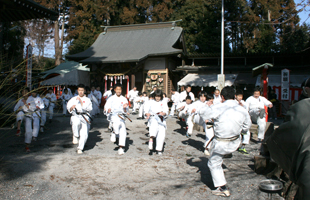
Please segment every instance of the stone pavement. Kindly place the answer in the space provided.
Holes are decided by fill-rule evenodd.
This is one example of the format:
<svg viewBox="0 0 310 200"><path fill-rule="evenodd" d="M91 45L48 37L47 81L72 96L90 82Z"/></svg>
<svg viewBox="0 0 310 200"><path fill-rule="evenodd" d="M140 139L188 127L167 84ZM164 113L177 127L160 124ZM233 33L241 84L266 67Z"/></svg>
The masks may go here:
<svg viewBox="0 0 310 200"><path fill-rule="evenodd" d="M168 118L167 122L168 126L163 157L148 151L148 133L144 120L137 120L137 115L131 115L133 122L126 121L128 135L127 140L126 153L120 157L117 153L117 146L109 141L110 137L108 130L106 117L102 114L94 120L83 155L76 155L76 146L72 144L72 135L69 117L63 117L58 114L51 124L47 123L48 130L39 135L38 141L32 144L31 153L25 153L23 141L25 137L15 137L15 129L0 129L0 199L212 199L268 199L268 195L257 188L260 181L266 179L264 176L256 174L253 170L254 165L253 160L254 155L258 155L259 145L253 142L246 147L250 155L243 155L237 152L233 153L233 157L225 159L223 165L227 170L225 174L232 196L228 198L214 196L211 194L212 180L207 164L208 158L203 153L203 145L205 138L204 132L194 131L193 136L189 139L185 137L184 123L175 118ZM278 194L274 194L272 199L281 199Z"/></svg>

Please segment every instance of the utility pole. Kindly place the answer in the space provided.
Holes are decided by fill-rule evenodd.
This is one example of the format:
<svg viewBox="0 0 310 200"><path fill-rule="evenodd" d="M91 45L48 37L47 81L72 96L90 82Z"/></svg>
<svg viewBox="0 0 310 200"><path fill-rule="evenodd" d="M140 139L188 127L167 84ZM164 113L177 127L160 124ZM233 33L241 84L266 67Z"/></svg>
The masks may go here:
<svg viewBox="0 0 310 200"><path fill-rule="evenodd" d="M225 87L225 83L224 66L224 0L222 0L222 9L221 13L222 17L221 26L221 74L218 74L218 89L221 90Z"/></svg>

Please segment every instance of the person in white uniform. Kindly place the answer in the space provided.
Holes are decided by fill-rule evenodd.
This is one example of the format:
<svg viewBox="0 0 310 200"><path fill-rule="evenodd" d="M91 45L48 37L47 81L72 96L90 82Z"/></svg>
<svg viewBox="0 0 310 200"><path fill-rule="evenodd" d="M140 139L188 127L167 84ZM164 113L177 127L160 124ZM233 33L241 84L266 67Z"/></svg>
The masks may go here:
<svg viewBox="0 0 310 200"><path fill-rule="evenodd" d="M49 100L49 109L48 107L49 115L49 121L51 124L51 122L53 118L53 112L55 105L55 104L57 100L56 96L53 92L52 88L50 88L49 87L48 92L45 97L45 98Z"/></svg>
<svg viewBox="0 0 310 200"><path fill-rule="evenodd" d="M94 116L100 112L99 108L99 104L97 96L98 95L96 89L95 91L95 87L93 85L91 88L91 93L90 94L95 98L96 98L97 103L98 101L98 105L93 105L93 109L92 114L94 114Z"/></svg>
<svg viewBox="0 0 310 200"><path fill-rule="evenodd" d="M110 87L110 89L106 91L103 95L103 96L107 101L109 98L110 96L111 98L112 94L113 87Z"/></svg>
<svg viewBox="0 0 310 200"><path fill-rule="evenodd" d="M62 94L60 98L62 99L63 107L63 115L64 117L67 113L67 104L68 102L72 97L69 93L67 89L64 89Z"/></svg>
<svg viewBox="0 0 310 200"><path fill-rule="evenodd" d="M170 116L174 116L175 110L179 102L179 95L180 95L177 91L173 90L171 92L172 94L171 99L173 103L171 108L170 115Z"/></svg>
<svg viewBox="0 0 310 200"><path fill-rule="evenodd" d="M72 97L67 104L67 109L71 116L70 124L72 125L73 139L73 144L78 144L77 151L78 154L82 154L83 152L84 147L88 137L88 133L90 128L90 117L89 117L92 110L92 104L91 100L87 97L85 95L85 87L83 84L79 84L77 89L79 95L76 97Z"/></svg>
<svg viewBox="0 0 310 200"><path fill-rule="evenodd" d="M134 107L133 105L133 113L137 112L136 111L136 110L140 110L141 107L143 103L143 97L141 92L139 92L137 98L136 96L133 100Z"/></svg>
<svg viewBox="0 0 310 200"><path fill-rule="evenodd" d="M259 88L255 88L254 91L253 96L248 97L246 101L247 105L248 105L249 113L251 117L252 123L256 123L258 126L258 142L261 142L264 138L266 126L266 116L264 106L266 106L270 108L274 107L273 106L272 102L271 102L261 95L260 89Z"/></svg>
<svg viewBox="0 0 310 200"><path fill-rule="evenodd" d="M143 119L143 117L145 113L145 107L146 103L149 99L146 92L143 92L142 95L143 95L142 97L142 101L143 101L141 106L139 110L139 117L136 119Z"/></svg>
<svg viewBox="0 0 310 200"><path fill-rule="evenodd" d="M22 108L25 118L25 143L26 147L25 148L26 152L30 152L29 146L31 143L33 135L33 127L32 129L33 123L33 116L35 109L36 111L36 106L34 98L31 96L25 95L23 99L22 100L23 103ZM24 90L27 91L28 91L27 93L29 93L29 90L28 88Z"/></svg>
<svg viewBox="0 0 310 200"><path fill-rule="evenodd" d="M148 103L145 109L145 115L149 122L149 131L150 137L149 141L148 146L150 150L153 150L153 141L156 137L156 148L155 148L158 154L158 155L162 155L163 147L165 139L166 129L166 122L165 118L167 115L169 110L167 104L161 100L163 100L163 94L161 90L157 90L154 92L155 96L155 100L151 100L149 104Z"/></svg>
<svg viewBox="0 0 310 200"><path fill-rule="evenodd" d="M190 96L192 101L195 101L195 97L193 93L191 91L191 86L186 86L184 91L181 92L179 96L179 102L183 102L187 96Z"/></svg>
<svg viewBox="0 0 310 200"><path fill-rule="evenodd" d="M246 145L249 144L250 140L250 131L246 131L248 132L242 134L242 140L240 148L238 148L238 151L243 154L248 154L248 153L245 148ZM248 112L248 105L243 99L243 91L241 90L237 90L236 92L235 99L239 104L241 106L247 110Z"/></svg>
<svg viewBox="0 0 310 200"><path fill-rule="evenodd" d="M166 93L163 93L163 97L162 101L166 103L168 106L168 102L171 100L167 97Z"/></svg>
<svg viewBox="0 0 310 200"><path fill-rule="evenodd" d="M221 103L222 103L222 99L220 95L220 90L218 89L217 88L214 92L213 98L214 96L214 102L213 100L214 105Z"/></svg>
<svg viewBox="0 0 310 200"><path fill-rule="evenodd" d="M128 109L129 111L128 105L128 101L125 97L121 95L122 91L122 87L119 83L114 86L115 95L109 98L105 105L105 109L109 115L110 113L111 115L111 120L113 128L113 132L111 133L111 137L110 139L112 143L116 142L116 135L118 135L119 140L119 144L118 154L123 156L124 152L124 148L126 144L126 135L127 135L125 122L125 118L120 115L127 114L128 116Z"/></svg>
<svg viewBox="0 0 310 200"><path fill-rule="evenodd" d="M73 96L71 89L67 86L69 85L65 85L64 87L63 85L63 93L65 88L66 89L67 89L69 96L70 94L72 98Z"/></svg>
<svg viewBox="0 0 310 200"><path fill-rule="evenodd" d="M95 94L95 96L98 102L98 106L97 113L99 116L100 112L100 107L102 98L102 94L100 90L100 87L98 87L100 86L96 87Z"/></svg>
<svg viewBox="0 0 310 200"><path fill-rule="evenodd" d="M49 100L44 97L46 96L42 93L40 96L44 104L44 108L40 110L41 114L40 127L40 132L42 133L44 132L44 128L46 121L46 115L47 109L49 106Z"/></svg>
<svg viewBox="0 0 310 200"><path fill-rule="evenodd" d="M29 94L29 88L25 88L24 90L23 88L22 95L21 99L17 102L17 103L14 108L14 112L16 113L16 117L17 129L16 136L20 136L21 132L20 128L21 126L21 124L24 119L24 113L23 111L24 101L27 100L27 99L29 95L28 92Z"/></svg>
<svg viewBox="0 0 310 200"><path fill-rule="evenodd" d="M200 112L203 119L204 119L207 124L211 118L214 122L214 138L213 138L210 150L210 157L208 161L208 167L209 167L216 190L212 190L212 194L226 197L230 196L230 191L226 188L226 184L227 184L222 166L223 159L224 155L229 154L237 150L240 144L241 140L240 132L248 132L251 125L251 121L250 117L245 109L239 105L239 103L234 100L235 96L235 92L234 88L230 87L224 87L221 92L222 101L223 103L215 105L211 107L204 107Z"/></svg>
<svg viewBox="0 0 310 200"><path fill-rule="evenodd" d="M179 117L183 119L183 121L185 121L187 126L186 127L187 133L186 131L186 136L187 138L191 137L192 132L194 124L193 123L193 118L194 114L192 112L191 114L192 108L192 101L190 96L187 96L185 100L185 102L179 103L177 109L179 112Z"/></svg>
<svg viewBox="0 0 310 200"><path fill-rule="evenodd" d="M37 94L36 90L33 90L31 94L34 100L34 102L36 107L32 115L33 124L32 125L33 130L32 133L32 139L33 141L37 141L37 139L40 127L41 112L40 112L43 108L44 110L44 103L40 96L37 96Z"/></svg>
<svg viewBox="0 0 310 200"><path fill-rule="evenodd" d="M92 94L90 89L88 88L90 87L86 87L87 95L87 97L91 100L92 104L92 108L91 115L93 117L95 117L96 113L96 109L97 111L99 107L99 103L96 97Z"/></svg>
<svg viewBox="0 0 310 200"><path fill-rule="evenodd" d="M131 112L135 113L136 112L135 109L135 104L133 100L137 97L138 97L138 93L140 92L138 92L136 87L132 87L134 88L128 92L128 96L129 100L130 101L133 108L133 111Z"/></svg>

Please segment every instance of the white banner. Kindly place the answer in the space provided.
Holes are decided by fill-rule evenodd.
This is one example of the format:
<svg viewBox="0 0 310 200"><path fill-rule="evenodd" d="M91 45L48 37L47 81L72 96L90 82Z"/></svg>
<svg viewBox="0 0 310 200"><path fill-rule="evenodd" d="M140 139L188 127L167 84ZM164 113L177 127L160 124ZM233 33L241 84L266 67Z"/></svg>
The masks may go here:
<svg viewBox="0 0 310 200"><path fill-rule="evenodd" d="M26 57L27 61L26 66L27 64L26 68L27 66L26 74L27 72L26 77L26 86L29 87L30 91L31 90L32 72L32 46L29 44L27 47L27 53Z"/></svg>
<svg viewBox="0 0 310 200"><path fill-rule="evenodd" d="M288 69L284 69L282 70L281 71L281 100L290 100L290 94L289 90L290 86L290 71Z"/></svg>

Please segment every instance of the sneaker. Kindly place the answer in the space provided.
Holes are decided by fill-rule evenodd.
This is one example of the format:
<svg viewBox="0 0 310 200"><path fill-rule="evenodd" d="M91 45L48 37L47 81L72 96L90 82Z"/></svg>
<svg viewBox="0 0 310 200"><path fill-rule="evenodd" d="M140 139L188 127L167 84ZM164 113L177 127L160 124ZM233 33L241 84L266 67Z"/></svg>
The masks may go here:
<svg viewBox="0 0 310 200"><path fill-rule="evenodd" d="M123 148L119 148L118 151L118 152L119 155L123 155L124 153L124 152Z"/></svg>
<svg viewBox="0 0 310 200"><path fill-rule="evenodd" d="M82 150L78 149L77 152L77 154L82 154L84 152Z"/></svg>
<svg viewBox="0 0 310 200"><path fill-rule="evenodd" d="M205 148L204 153L207 157L208 156L210 155L209 151L206 149Z"/></svg>
<svg viewBox="0 0 310 200"><path fill-rule="evenodd" d="M186 132L186 137L189 138L191 137L191 134L187 133Z"/></svg>
<svg viewBox="0 0 310 200"><path fill-rule="evenodd" d="M26 152L30 152L30 151L29 147L27 147L25 148Z"/></svg>
<svg viewBox="0 0 310 200"><path fill-rule="evenodd" d="M21 131L19 130L17 130L16 135L17 136L19 137L21 133Z"/></svg>
<svg viewBox="0 0 310 200"><path fill-rule="evenodd" d="M77 137L73 136L73 140L72 143L74 144L78 144L78 142L79 142Z"/></svg>
<svg viewBox="0 0 310 200"><path fill-rule="evenodd" d="M42 126L40 129L41 134L42 133L44 132L44 128Z"/></svg>
<svg viewBox="0 0 310 200"><path fill-rule="evenodd" d="M159 151L158 154L160 156L162 156L163 155L161 151Z"/></svg>
<svg viewBox="0 0 310 200"><path fill-rule="evenodd" d="M36 137L32 137L32 141L35 141L33 142L37 141L37 138Z"/></svg>
<svg viewBox="0 0 310 200"><path fill-rule="evenodd" d="M243 148L239 148L238 151L239 152L243 154L249 154L244 147Z"/></svg>
<svg viewBox="0 0 310 200"><path fill-rule="evenodd" d="M114 142L112 143L116 142L116 136L113 132L111 135L110 141L111 139L111 142Z"/></svg>
<svg viewBox="0 0 310 200"><path fill-rule="evenodd" d="M216 190L212 190L212 194L215 195L219 196L228 197L230 196L230 191L227 189L222 189L222 187L218 187Z"/></svg>
<svg viewBox="0 0 310 200"><path fill-rule="evenodd" d="M149 148L149 150L153 150L153 141L149 140L148 146Z"/></svg>
<svg viewBox="0 0 310 200"><path fill-rule="evenodd" d="M259 115L259 116L261 119L264 118L265 114L265 109L261 109Z"/></svg>

